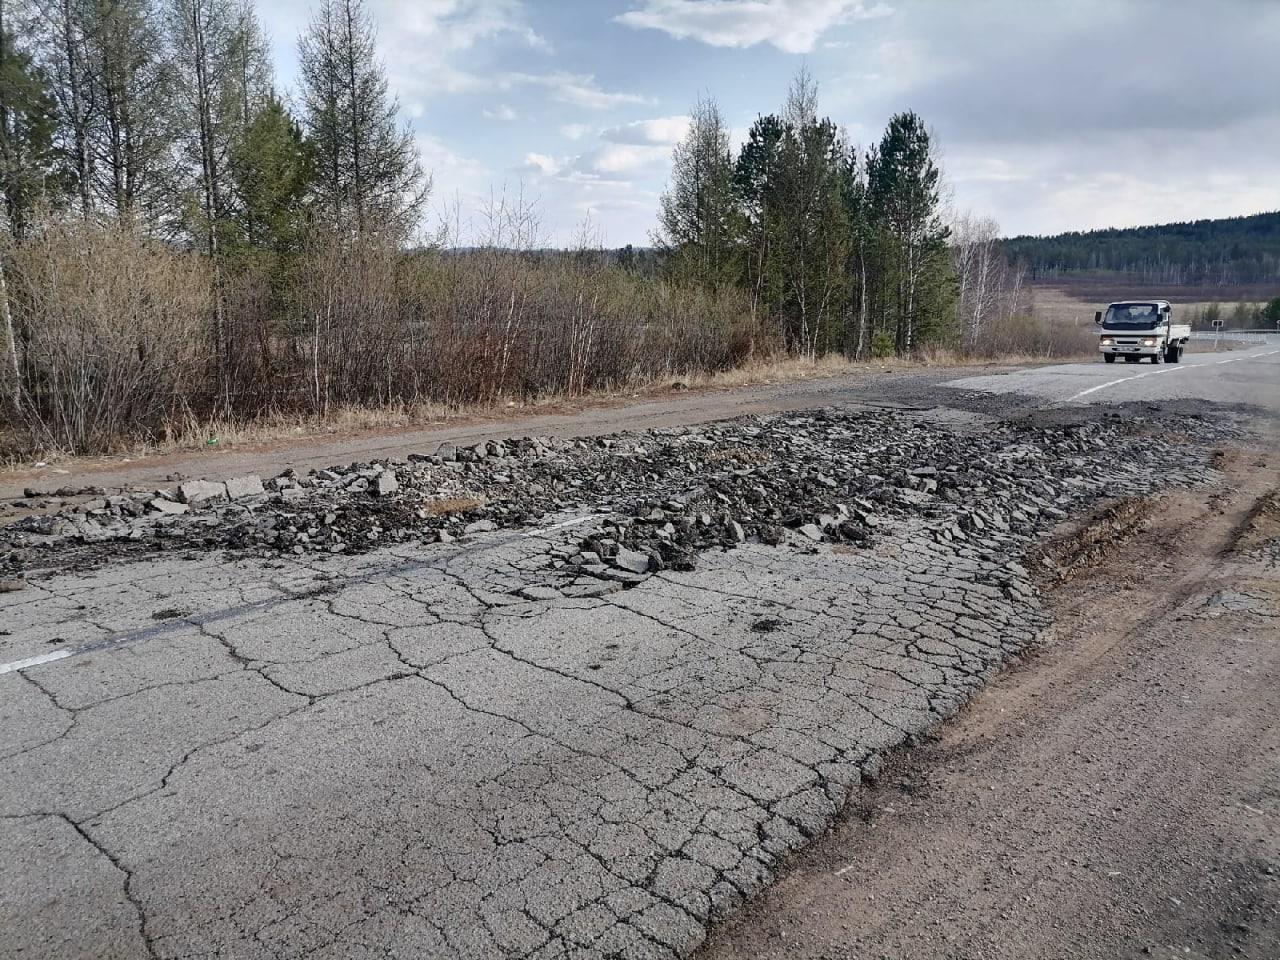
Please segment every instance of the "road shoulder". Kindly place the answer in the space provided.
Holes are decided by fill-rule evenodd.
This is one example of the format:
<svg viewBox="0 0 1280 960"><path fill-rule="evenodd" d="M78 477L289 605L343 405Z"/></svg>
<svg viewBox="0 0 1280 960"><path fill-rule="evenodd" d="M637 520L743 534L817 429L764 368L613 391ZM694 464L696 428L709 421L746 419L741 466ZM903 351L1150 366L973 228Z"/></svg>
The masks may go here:
<svg viewBox="0 0 1280 960"><path fill-rule="evenodd" d="M715 933L699 958L960 957L1272 957L1280 955L1280 724L1280 598L1274 557L1256 551L1268 538L1264 497L1276 474L1276 451L1235 450L1223 465L1231 479L1225 493L1206 501L1201 491L1176 491L1163 495L1132 537L1048 593L1055 638L980 697L930 744L901 757L830 834L797 858L789 874L734 921Z"/></svg>

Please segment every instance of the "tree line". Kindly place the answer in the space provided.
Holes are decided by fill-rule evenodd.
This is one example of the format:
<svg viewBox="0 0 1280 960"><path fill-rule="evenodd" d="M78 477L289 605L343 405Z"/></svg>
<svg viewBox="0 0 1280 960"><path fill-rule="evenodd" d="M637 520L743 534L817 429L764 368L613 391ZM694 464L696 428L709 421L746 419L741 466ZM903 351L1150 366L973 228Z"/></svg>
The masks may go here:
<svg viewBox="0 0 1280 960"><path fill-rule="evenodd" d="M1138 282L1166 285L1225 286L1280 283L1280 211L1247 216L1131 228L1075 232L1045 237L1017 237L1004 242L1009 256L1027 262L1033 278L1051 280L1083 275L1117 274Z"/></svg>
<svg viewBox="0 0 1280 960"><path fill-rule="evenodd" d="M835 121L818 113L817 85L803 69L793 83L782 111L759 115L735 154L724 118L714 100L702 98L692 110L688 134L674 151L671 180L660 201L659 228L654 238L673 276L716 289L733 287L748 293L752 309L776 329L790 350L811 357L836 351L857 359L890 353L907 356L921 344L951 343L974 350L998 323L1007 324L1025 304L1022 268L1008 259L998 245L999 227L991 220L946 214L936 142L921 117L910 110L893 116L879 141L863 150L853 144Z"/></svg>
<svg viewBox="0 0 1280 960"><path fill-rule="evenodd" d="M375 52L375 26L362 0L320 0L299 42L300 84L296 116L275 89L272 64L252 0L0 0L0 182L9 232L20 241L38 218L53 212L113 219L153 236L183 241L212 256L248 247L287 250L296 245L303 218L344 230L408 232L417 222L430 183L421 170L412 133L399 125L397 104Z"/></svg>
<svg viewBox="0 0 1280 960"><path fill-rule="evenodd" d="M479 237L424 237L420 229L431 183L376 52L376 28L363 0L317 0L298 44L300 74L292 98L279 92L253 0L0 0L0 333L5 351L0 444L83 452L205 431L209 425L280 416L335 417L345 410L494 402L501 398L572 394L718 370L777 354L906 355L940 341L975 347L1024 308L1020 271L1003 256L990 221L944 217L936 146L921 118L910 112L894 117L879 144L860 151L817 107L816 85L802 73L780 112L759 117L736 152L715 103L698 104L659 208L659 249L605 253L588 222L571 250L548 252L538 210L522 195L495 194L479 215Z"/></svg>

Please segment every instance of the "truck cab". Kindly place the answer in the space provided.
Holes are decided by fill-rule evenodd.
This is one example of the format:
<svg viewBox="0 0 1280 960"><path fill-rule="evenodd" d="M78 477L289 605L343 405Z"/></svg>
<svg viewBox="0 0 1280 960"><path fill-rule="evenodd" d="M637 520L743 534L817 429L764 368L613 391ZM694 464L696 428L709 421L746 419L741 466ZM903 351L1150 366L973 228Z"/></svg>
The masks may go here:
<svg viewBox="0 0 1280 960"><path fill-rule="evenodd" d="M1131 364L1150 357L1153 363L1169 362L1176 363L1180 361L1191 332L1189 325L1175 323L1172 306L1168 300L1113 301L1106 309L1095 313L1095 321L1100 327L1099 351L1106 363L1114 363L1119 356Z"/></svg>

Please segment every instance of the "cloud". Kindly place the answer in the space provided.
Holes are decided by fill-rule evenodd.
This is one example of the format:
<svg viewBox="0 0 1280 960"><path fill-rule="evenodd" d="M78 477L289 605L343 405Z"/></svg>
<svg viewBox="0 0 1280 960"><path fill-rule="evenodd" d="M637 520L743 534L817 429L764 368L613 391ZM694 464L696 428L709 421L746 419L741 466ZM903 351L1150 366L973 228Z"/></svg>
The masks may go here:
<svg viewBox="0 0 1280 960"><path fill-rule="evenodd" d="M614 19L631 28L658 30L678 39L694 39L713 46L745 48L766 42L787 53L807 53L813 51L820 37L830 29L859 20L888 15L892 10L883 3L869 3L864 0L642 0L641 6Z"/></svg>
<svg viewBox="0 0 1280 960"><path fill-rule="evenodd" d="M646 145L607 143L579 157L575 164L577 171L591 175L612 178L634 174L647 169L659 169L669 161L671 152L667 145Z"/></svg>
<svg viewBox="0 0 1280 960"><path fill-rule="evenodd" d="M582 139L595 129L589 125L578 123L564 125L560 129L561 134L567 139L576 141Z"/></svg>
<svg viewBox="0 0 1280 960"><path fill-rule="evenodd" d="M606 129L600 132L601 139L615 144L660 145L669 147L681 141L688 130L689 118L682 115L656 118L632 122Z"/></svg>
<svg viewBox="0 0 1280 960"><path fill-rule="evenodd" d="M421 102L440 95L482 91L493 86L490 78L458 63L464 59L470 61L478 50L510 45L544 54L553 52L550 43L530 26L522 0L377 0L372 9L379 26L379 51L385 60L394 89L405 99L409 109L420 108Z"/></svg>
<svg viewBox="0 0 1280 960"><path fill-rule="evenodd" d="M514 109L504 103L493 108L486 108L482 110L482 114L483 118L504 121L512 121L518 119L518 115Z"/></svg>
<svg viewBox="0 0 1280 960"><path fill-rule="evenodd" d="M563 162L551 156L535 152L531 152L526 154L523 162L515 168L516 172L545 176L555 176L559 174L563 166Z"/></svg>
<svg viewBox="0 0 1280 960"><path fill-rule="evenodd" d="M911 106L942 130L947 141L963 140L991 144L1063 142L1067 145L1106 133L1211 130L1246 122L1265 122L1280 118L1280 98L1276 98L1275 51L1280 39L1280 4L1218 3L1213 17L1176 15L1190 6L1143 0L1112 4L1010 5L1000 8L1000 42L992 43L993 19L956 8L940 7L925 17L898 19L899 35L882 41L861 64L861 74L829 86L849 98L858 114Z"/></svg>
<svg viewBox="0 0 1280 960"><path fill-rule="evenodd" d="M530 86L546 88L555 100L594 110L607 110L629 105L646 104L651 102L649 98L638 94L606 91L599 86L592 75L571 73L566 71L556 71L544 74L519 72L505 73L498 82L501 87Z"/></svg>

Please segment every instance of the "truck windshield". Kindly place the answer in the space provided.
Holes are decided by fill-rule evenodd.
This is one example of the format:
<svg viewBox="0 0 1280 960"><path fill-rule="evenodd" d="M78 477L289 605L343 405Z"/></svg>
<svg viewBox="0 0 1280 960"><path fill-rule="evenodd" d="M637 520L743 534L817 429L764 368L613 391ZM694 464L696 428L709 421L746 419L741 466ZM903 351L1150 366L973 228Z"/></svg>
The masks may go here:
<svg viewBox="0 0 1280 960"><path fill-rule="evenodd" d="M1153 327L1157 323L1159 316L1159 307L1153 303L1133 303L1127 304L1110 305L1104 318L1104 326L1111 327L1146 329Z"/></svg>

